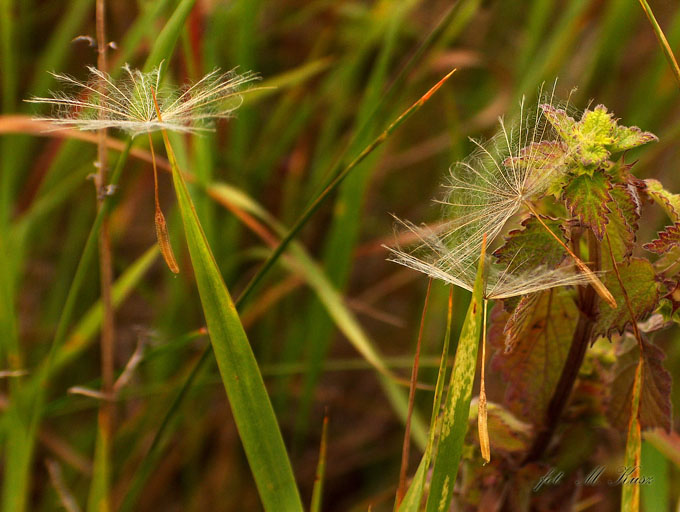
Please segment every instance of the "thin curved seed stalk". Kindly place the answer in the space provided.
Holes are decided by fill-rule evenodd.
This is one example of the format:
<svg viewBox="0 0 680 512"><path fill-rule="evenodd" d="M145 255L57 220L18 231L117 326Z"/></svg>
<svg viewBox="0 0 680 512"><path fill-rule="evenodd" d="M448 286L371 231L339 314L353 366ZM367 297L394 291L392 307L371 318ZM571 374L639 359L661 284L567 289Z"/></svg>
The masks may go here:
<svg viewBox="0 0 680 512"><path fill-rule="evenodd" d="M159 194L158 177L156 165L155 153L150 133L148 133L149 143L152 160L153 174L154 178L155 226L158 244L162 255L168 267L173 273L178 274L180 270L178 265L170 242L165 218L160 207Z"/></svg>
<svg viewBox="0 0 680 512"><path fill-rule="evenodd" d="M613 296L593 271L579 258L574 253L551 229L547 226L540 216L529 202L525 203L529 209L534 215L539 222L556 241L564 248L574 261L577 267L588 279L590 283L601 298L607 302L609 306L616 310L617 304Z"/></svg>

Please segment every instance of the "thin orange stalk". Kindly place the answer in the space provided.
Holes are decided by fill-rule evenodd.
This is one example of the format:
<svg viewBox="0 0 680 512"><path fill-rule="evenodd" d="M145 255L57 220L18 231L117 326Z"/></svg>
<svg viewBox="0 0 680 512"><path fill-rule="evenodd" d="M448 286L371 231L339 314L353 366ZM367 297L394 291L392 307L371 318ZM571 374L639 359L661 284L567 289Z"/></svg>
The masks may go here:
<svg viewBox="0 0 680 512"><path fill-rule="evenodd" d="M608 303L611 308L616 309L617 305L616 301L612 295L593 271L560 239L545 223L530 203L527 200L526 204L528 208L534 215L541 224L548 232L567 252L573 259L578 268L589 280L591 284L599 296Z"/></svg>
<svg viewBox="0 0 680 512"><path fill-rule="evenodd" d="M152 163L154 180L155 219L155 224L157 239L161 253L169 269L176 274L180 272L180 270L174 255L170 242L165 218L160 207L159 195L158 176L154 149L151 134L148 133L149 142L152 159Z"/></svg>
<svg viewBox="0 0 680 512"><path fill-rule="evenodd" d="M408 407L402 451L402 456L399 481L396 498L396 504L395 509L398 508L405 495L406 489L406 475L408 467L410 444L410 429L411 419L413 411L419 366L420 352L425 321L432 283L432 277L429 280L424 304L421 319L410 383Z"/></svg>

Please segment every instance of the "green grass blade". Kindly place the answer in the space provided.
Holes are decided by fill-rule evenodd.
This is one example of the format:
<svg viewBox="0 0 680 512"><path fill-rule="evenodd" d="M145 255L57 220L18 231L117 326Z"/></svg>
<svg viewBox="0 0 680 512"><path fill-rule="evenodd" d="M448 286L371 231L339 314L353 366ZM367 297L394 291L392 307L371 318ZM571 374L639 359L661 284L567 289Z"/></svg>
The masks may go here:
<svg viewBox="0 0 680 512"><path fill-rule="evenodd" d="M323 488L326 467L327 447L328 423L328 417L327 413L324 417L320 445L319 457L315 477L310 508L310 512L321 512L321 508Z"/></svg>
<svg viewBox="0 0 680 512"><path fill-rule="evenodd" d="M59 349L64 343L73 314L77 297L86 281L87 270L96 253L99 229L112 204L111 197L107 197L95 218L72 281L45 364L45 368L40 374L39 384L35 387L12 396L11 414L16 422L8 431L7 442L13 449L7 452L2 497L3 510L22 511L25 507L30 484L29 474L37 430L42 416L44 403L44 393L47 388L51 374L53 361ZM117 165L112 174L111 183L116 185L122 173L122 165L131 147L131 140L119 157Z"/></svg>
<svg viewBox="0 0 680 512"><path fill-rule="evenodd" d="M642 444L641 455L641 475L645 476L649 476L653 478L653 485L641 485L641 493L643 508L646 512L661 511L666 511L671 510L669 462L667 458L649 442L645 440Z"/></svg>
<svg viewBox="0 0 680 512"><path fill-rule="evenodd" d="M229 400L238 431L265 510L303 510L292 470L274 412L255 358L233 302L221 275L201 227L184 179L178 167L168 139L164 133L165 147L171 162L173 181L183 223L187 243L212 346Z"/></svg>
<svg viewBox="0 0 680 512"><path fill-rule="evenodd" d="M426 511L430 512L449 510L457 475L465 438L468 427L469 409L477 362L477 355L482 324L485 249L483 245L471 300L459 339L447 397L441 420L441 430L438 445L434 457L432 476Z"/></svg>
<svg viewBox="0 0 680 512"><path fill-rule="evenodd" d="M453 287L450 288L448 307L447 323L435 391L430 427L427 446L412 482L402 502L398 507L399 512L419 512L426 481L427 471L430 465L435 443L437 422L441 405L445 384L446 370L448 358L453 311Z"/></svg>
<svg viewBox="0 0 680 512"><path fill-rule="evenodd" d="M182 0L179 4L162 30L156 39L150 53L145 62L143 69L144 72L148 72L159 66L161 62L169 60L182 31L184 24L188 17L194 5L196 0Z"/></svg>
<svg viewBox="0 0 680 512"><path fill-rule="evenodd" d="M455 72L455 68L444 77L408 109L389 125L387 129L377 137L328 184L325 188L306 209L248 284L242 295L242 300L246 301L262 278L280 257L290 243L313 215L324 201L343 181L349 174L379 146L402 124L425 104L432 96L451 76Z"/></svg>
<svg viewBox="0 0 680 512"><path fill-rule="evenodd" d="M630 477L640 477L641 443L641 434L639 412L640 399L644 367L642 354L636 370L632 394L631 416L629 422L629 426L625 454L624 467L629 468L636 468ZM622 485L621 504L621 512L638 512L640 501L640 485L637 483Z"/></svg>
<svg viewBox="0 0 680 512"><path fill-rule="evenodd" d="M657 21L649 5L646 0L639 0L640 4L652 27L663 52L668 62L674 76L680 87L680 68L666 37L663 31Z"/></svg>

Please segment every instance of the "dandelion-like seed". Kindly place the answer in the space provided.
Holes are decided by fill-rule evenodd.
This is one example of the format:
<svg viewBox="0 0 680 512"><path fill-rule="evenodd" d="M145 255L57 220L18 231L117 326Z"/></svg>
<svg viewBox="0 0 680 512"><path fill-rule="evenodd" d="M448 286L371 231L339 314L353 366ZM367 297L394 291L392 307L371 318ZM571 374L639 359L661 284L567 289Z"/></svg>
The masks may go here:
<svg viewBox="0 0 680 512"><path fill-rule="evenodd" d="M39 119L48 121L57 127L72 127L84 130L96 130L104 128L114 128L122 130L133 136L163 130L193 133L210 130L216 119L229 118L243 101L242 93L244 86L258 79L258 75L249 71L241 75L234 71L222 72L217 68L196 82L181 88L161 86L161 66L149 72L143 72L125 65L123 78L117 80L94 67L89 67L90 81L80 81L70 75L51 73L59 82L69 87L70 91L52 91L50 97L36 97L26 101L33 103L52 105L52 115ZM162 120L158 118L154 104L152 89L156 91L157 99L162 115Z"/></svg>
<svg viewBox="0 0 680 512"><path fill-rule="evenodd" d="M31 98L28 102L51 105L53 109L51 117L39 118L50 122L57 128L74 127L83 130L97 130L107 128L119 129L128 133L133 137L143 133L148 133L154 176L154 224L159 248L168 267L173 273L179 273L179 268L170 243L166 221L160 206L157 169L151 136L153 131L194 133L210 130L215 119L229 118L243 101L242 93L243 86L256 80L258 76L250 71L242 75L232 71L224 73L217 68L193 84L180 88L161 86L161 66L147 73L132 68L126 64L123 68L124 76L120 81L94 67L88 67L91 76L89 81L83 82L68 75L52 73L55 78L71 88L72 92L51 92L51 96Z"/></svg>
<svg viewBox="0 0 680 512"><path fill-rule="evenodd" d="M491 263L488 268L484 294L487 299L501 299L540 291L559 286L593 284L600 295L611 304L614 300L596 276L547 225L543 217L536 212L530 201L551 192L551 186L559 182L565 168L563 164L570 156L569 151L545 116L543 107L527 113L524 100L520 104L520 121L509 128L503 119L499 119L500 133L485 144L471 139L477 149L467 160L452 165L449 173L445 199L437 201L443 205L446 221L434 230L397 219L398 223L417 236L418 242L408 249L388 248L392 254L391 260L440 280L469 290L473 288L479 256L485 234L489 246L506 227L508 221L526 207L572 259L557 266L536 262L529 257L530 251L523 251L521 246L515 248L516 254L504 258L503 264ZM552 92L541 100L546 104L553 104L554 86Z"/></svg>

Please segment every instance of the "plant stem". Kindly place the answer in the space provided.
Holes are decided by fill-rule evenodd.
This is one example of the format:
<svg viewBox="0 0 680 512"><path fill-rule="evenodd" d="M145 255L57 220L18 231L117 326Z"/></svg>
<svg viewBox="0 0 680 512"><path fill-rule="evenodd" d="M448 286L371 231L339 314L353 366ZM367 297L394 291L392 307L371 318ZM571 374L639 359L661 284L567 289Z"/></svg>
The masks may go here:
<svg viewBox="0 0 680 512"><path fill-rule="evenodd" d="M101 357L102 390L105 396L111 396L113 392L115 348L115 322L112 298L112 286L113 278L111 248L108 216L104 216L102 223L98 243L99 249L100 291L103 308L102 326L100 339ZM95 183L98 211L103 207L103 201L107 193L107 176L108 158L106 141L107 137L107 129L99 129L98 134L98 159ZM97 68L103 73L107 73L107 47L105 17L105 0L97 0L96 9ZM100 406L98 418L99 430L102 439L103 457L105 461L109 459L110 440L112 436L115 406L111 400L103 400ZM108 510L108 492L106 492L103 507ZM107 487L109 482L104 482Z"/></svg>
<svg viewBox="0 0 680 512"><path fill-rule="evenodd" d="M593 286L588 286L580 296L578 305L581 314L572 338L572 342L561 375L547 409L543 430L539 432L523 462L525 464L538 460L546 449L552 437L572 390L588 346L591 341L597 307L597 295ZM589 259L593 266L592 270L597 271L600 265L600 257L599 244L592 232L588 230Z"/></svg>

